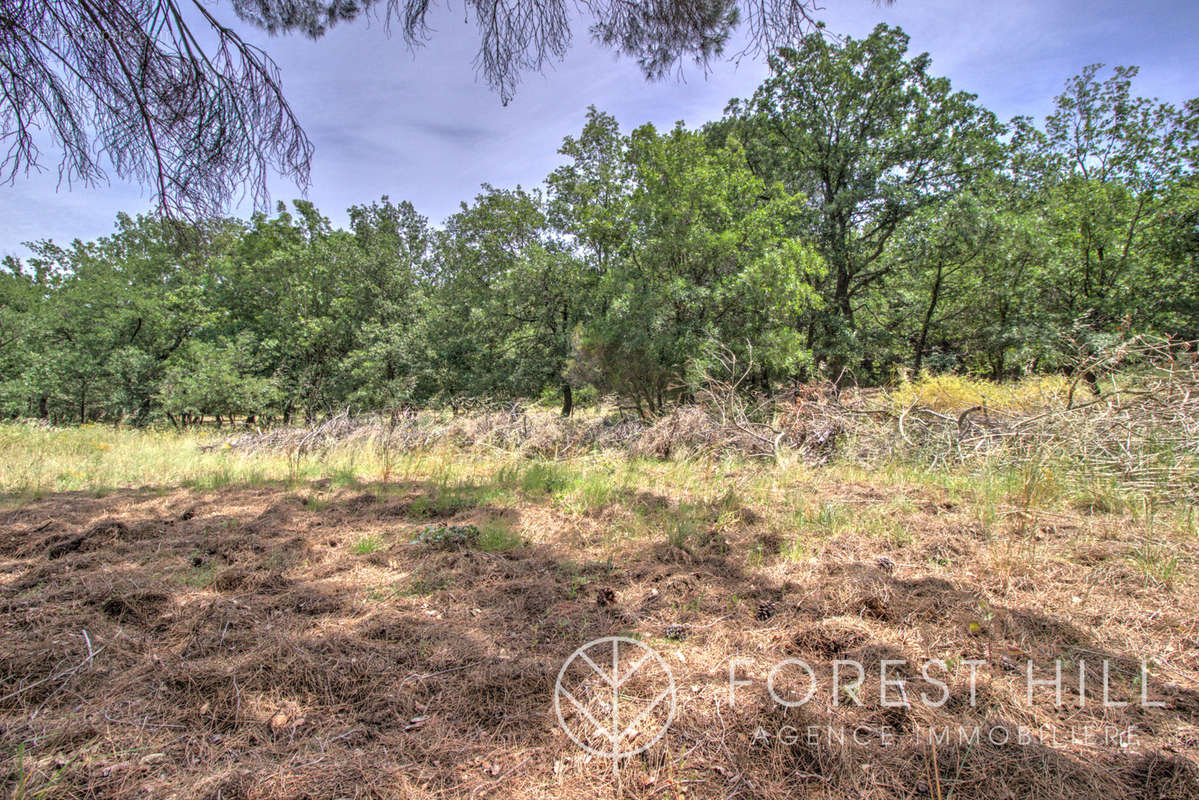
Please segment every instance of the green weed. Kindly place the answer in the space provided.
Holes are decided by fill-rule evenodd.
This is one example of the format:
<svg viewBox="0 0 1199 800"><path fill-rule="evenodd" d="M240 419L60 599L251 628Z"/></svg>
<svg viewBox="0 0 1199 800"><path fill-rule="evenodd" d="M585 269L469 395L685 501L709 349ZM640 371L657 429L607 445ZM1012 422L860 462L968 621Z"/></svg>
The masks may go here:
<svg viewBox="0 0 1199 800"><path fill-rule="evenodd" d="M363 535L356 540L350 548L352 553L359 555L367 555L377 552L383 548L384 544L382 537L378 535Z"/></svg>
<svg viewBox="0 0 1199 800"><path fill-rule="evenodd" d="M522 546L526 543L521 537L502 521L497 520L485 523L479 526L476 542L479 549L489 552L505 551L514 549Z"/></svg>

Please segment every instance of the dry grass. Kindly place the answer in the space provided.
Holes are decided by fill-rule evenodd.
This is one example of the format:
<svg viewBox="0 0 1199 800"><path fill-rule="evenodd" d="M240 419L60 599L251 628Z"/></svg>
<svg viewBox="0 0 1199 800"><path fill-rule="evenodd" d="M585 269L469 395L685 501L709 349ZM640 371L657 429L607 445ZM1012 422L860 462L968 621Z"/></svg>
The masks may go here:
<svg viewBox="0 0 1199 800"><path fill-rule="evenodd" d="M484 452L563 460L604 454L640 459L735 458L778 461L797 460L816 465L853 463L877 469L900 467L974 473L1044 471L1087 504L1116 507L1135 494L1171 502L1199 498L1199 365L1194 344L1135 339L1078 364L1074 377L1040 376L1005 385L948 374L903 381L892 390L839 390L828 384L811 384L762 398L744 390L752 370L728 354L691 403L654 420L639 420L604 407L567 420L548 410L517 405L457 417L429 410L381 418L336 416L317 426L250 432L202 445L205 454L224 448L244 457L266 455L287 461L289 478L302 477L305 460L316 457L326 464L349 452L372 461L385 481L412 455L434 452ZM1099 396L1086 389L1083 374L1105 381Z"/></svg>
<svg viewBox="0 0 1199 800"><path fill-rule="evenodd" d="M914 406L956 415L967 408L984 406L994 411L1009 413L1036 413L1065 403L1070 394L1071 380L1061 375L1039 375L1027 377L1013 383L1001 384L986 380L953 374L931 374L925 373L912 380L910 376L905 376L888 396L892 409L898 411Z"/></svg>
<svg viewBox="0 0 1199 800"><path fill-rule="evenodd" d="M286 447L223 447L222 441L135 432L6 430L0 533L0 776L21 797L378 798L982 798L1191 798L1199 795L1199 548L1188 507L1113 488L1119 502L1086 505L1047 465L985 473L894 464L816 466L797 449L767 461L718 457L658 459L594 452L556 460L479 444L520 424L454 420L470 450L442 441L383 455L372 438L289 456ZM584 641L607 635L635 636L663 653L680 688L679 714L664 740L619 769L578 749L557 726L552 708L554 679L564 659ZM883 659L943 659L950 668L950 701L941 707L886 708L870 682L852 705L828 683L834 660L847 657L876 670ZM1063 658L1068 678L1081 660L1111 660L1113 695L1136 698L1140 659L1152 659L1146 692L1164 708L1078 706L1076 691L1060 709L1046 690L1025 701L1024 658L1046 668ZM777 706L765 688L773 664L802 657L818 674L817 695L799 710ZM10 464L53 463L37 487L28 485ZM1081 736L1128 728L1136 733L1126 748ZM985 738L993 730L1032 731L1032 741L994 745ZM964 662L979 658L978 703L970 706ZM728 702L731 660L747 684ZM958 725L985 731L977 743L957 739ZM916 672L907 691L931 689Z"/></svg>

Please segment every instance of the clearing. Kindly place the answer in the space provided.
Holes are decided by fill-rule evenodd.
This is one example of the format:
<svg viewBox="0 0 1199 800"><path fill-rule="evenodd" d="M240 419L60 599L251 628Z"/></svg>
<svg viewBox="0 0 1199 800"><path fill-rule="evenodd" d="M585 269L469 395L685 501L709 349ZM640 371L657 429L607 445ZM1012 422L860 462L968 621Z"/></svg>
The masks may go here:
<svg viewBox="0 0 1199 800"><path fill-rule="evenodd" d="M287 457L199 449L187 435L96 429L49 431L13 426L5 430L6 496L0 512L0 767L16 797L297 798L576 798L1191 798L1199 796L1199 547L1189 506L1088 500L1055 489L1051 475L959 473L709 458L654 460L592 455L560 460L460 451L388 456L386 481L378 480L379 462L345 454L299 465ZM661 742L619 764L583 751L561 729L554 711L555 678L568 656L585 642L604 636L632 636L662 654L677 685L677 713ZM930 658L942 661L947 703L885 707L875 675L889 658L912 699L939 691L919 670ZM813 669L811 702L790 709L772 699L767 678L785 659L801 659ZM839 658L863 664L867 677L860 690L834 690L830 671ZM1040 680L1062 664L1064 699L1039 686L1027 703L1025 665L1030 659ZM802 672L775 671L776 693L795 699L808 689ZM1087 662L1086 702L1078 701L1078 671ZM1101 698L1102 662L1109 668L1110 705ZM972 693L967 664L980 660ZM730 665L739 683L730 699Z"/></svg>

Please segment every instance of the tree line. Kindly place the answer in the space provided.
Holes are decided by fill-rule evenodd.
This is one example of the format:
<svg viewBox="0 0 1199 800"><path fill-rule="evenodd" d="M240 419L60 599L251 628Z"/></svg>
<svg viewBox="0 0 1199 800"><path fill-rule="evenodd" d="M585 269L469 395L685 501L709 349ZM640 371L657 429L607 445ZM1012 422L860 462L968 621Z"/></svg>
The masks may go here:
<svg viewBox="0 0 1199 800"><path fill-rule="evenodd" d="M563 140L561 165L534 189L488 187L437 226L409 204L385 199L349 209L349 227L337 229L308 201L245 220L215 217L197 222L121 215L113 234L90 242L31 242L28 258L5 258L0 274L0 414L61 421L169 421L182 426L204 419L311 419L340 409L375 410L406 404L462 405L479 399L555 398L569 414L579 395L613 394L648 416L688 397L709 361L726 352L754 366L753 384L763 390L796 380L884 382L903 370L964 371L1000 379L1065 368L1071 354L1135 332L1199 339L1199 98L1178 107L1134 95L1135 68L1090 66L1068 82L1043 123L1020 117L1005 123L933 70L928 54L911 55L902 30L882 25L863 39L811 37L771 55L769 76L750 98L731 100L722 118L697 128L621 130L614 117L592 108L580 133Z"/></svg>

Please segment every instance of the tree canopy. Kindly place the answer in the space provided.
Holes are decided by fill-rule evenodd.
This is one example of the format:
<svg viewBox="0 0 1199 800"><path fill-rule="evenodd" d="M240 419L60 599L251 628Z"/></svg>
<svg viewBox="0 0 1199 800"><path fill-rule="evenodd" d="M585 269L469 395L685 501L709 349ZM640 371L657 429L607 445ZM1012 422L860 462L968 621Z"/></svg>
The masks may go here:
<svg viewBox="0 0 1199 800"><path fill-rule="evenodd" d="M306 187L313 148L284 96L277 67L263 50L246 42L227 20L220 20L212 0L0 0L0 146L4 147L0 176L9 180L44 165L47 150L58 152L58 174L65 185L102 183L109 171L150 188L161 209L175 216L198 217L221 211L232 197L245 189L261 208L267 200L267 176L277 172ZM637 60L648 78L663 77L689 57L704 65L723 53L737 27L746 29L748 48L756 52L802 36L814 28L814 0L654 0L632 3L621 0L590 0L577 6L556 0L516 0L503 4L466 0L465 12L479 32L478 70L505 103L512 98L522 74L561 59L570 47L576 12L586 17L595 40ZM317 39L335 25L379 11L409 47L424 44L433 34L427 19L438 4L420 0L232 0L232 11L241 22L274 34L300 33Z"/></svg>
<svg viewBox="0 0 1199 800"><path fill-rule="evenodd" d="M809 37L799 49L784 48L770 59L771 74L750 101L730 103L729 112L751 148L749 158L757 172L808 196L809 227L828 266L824 319L814 321L837 370L851 362L850 351L863 347L853 321L865 292L885 278L895 265L887 256L890 241L903 222L958 192L980 173L1000 163L999 124L994 115L976 104L974 95L953 91L948 80L931 74L931 58L926 54L906 58L908 38L901 30L881 26L868 37L836 44L822 37Z"/></svg>

